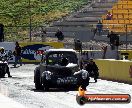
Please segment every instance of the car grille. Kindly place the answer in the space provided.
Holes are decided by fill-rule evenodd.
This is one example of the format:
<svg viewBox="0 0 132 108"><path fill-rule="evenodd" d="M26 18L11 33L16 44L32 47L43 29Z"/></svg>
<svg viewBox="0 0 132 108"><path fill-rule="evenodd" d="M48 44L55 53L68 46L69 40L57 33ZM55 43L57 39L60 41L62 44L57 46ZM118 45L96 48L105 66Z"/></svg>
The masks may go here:
<svg viewBox="0 0 132 108"><path fill-rule="evenodd" d="M77 78L73 77L66 77L64 78L58 78L57 80L57 84L61 85L62 84L77 84Z"/></svg>

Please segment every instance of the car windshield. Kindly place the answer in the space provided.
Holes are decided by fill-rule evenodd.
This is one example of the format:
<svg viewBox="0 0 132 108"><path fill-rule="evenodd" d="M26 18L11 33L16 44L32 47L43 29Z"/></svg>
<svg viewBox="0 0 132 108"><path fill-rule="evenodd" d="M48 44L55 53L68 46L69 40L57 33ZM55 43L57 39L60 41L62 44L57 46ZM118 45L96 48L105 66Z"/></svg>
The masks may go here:
<svg viewBox="0 0 132 108"><path fill-rule="evenodd" d="M62 61L63 58L67 58L69 64L70 63L77 64L77 58L76 53L72 52L64 51L66 52L49 52L46 58L48 59L46 61L48 65L53 65L57 64L60 65Z"/></svg>

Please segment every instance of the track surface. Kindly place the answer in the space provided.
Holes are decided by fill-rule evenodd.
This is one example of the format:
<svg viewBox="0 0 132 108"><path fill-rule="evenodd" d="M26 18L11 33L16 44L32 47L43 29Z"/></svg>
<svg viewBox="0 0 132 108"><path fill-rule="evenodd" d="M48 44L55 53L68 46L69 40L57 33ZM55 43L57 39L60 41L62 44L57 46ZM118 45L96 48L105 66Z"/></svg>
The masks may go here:
<svg viewBox="0 0 132 108"><path fill-rule="evenodd" d="M132 103L128 104L86 104L83 106L81 106L76 103L76 99L75 95L77 94L77 91L69 91L61 89L54 89L50 90L50 92L39 91L35 90L34 84L33 81L33 71L37 65L30 64L26 64L21 67L15 68L11 68L11 73L13 77L11 78L1 78L0 81L0 93L5 95L14 100L20 103L29 108L81 108L79 107L86 108L114 108L112 107L119 108L131 108L132 104ZM114 82L110 81L107 81L99 79L97 83L94 83L93 79L91 79L90 82L91 82L89 86L87 88L88 93L92 93L90 94L97 93L111 93L115 94L117 93L121 94L123 93L132 95L132 86L127 84Z"/></svg>

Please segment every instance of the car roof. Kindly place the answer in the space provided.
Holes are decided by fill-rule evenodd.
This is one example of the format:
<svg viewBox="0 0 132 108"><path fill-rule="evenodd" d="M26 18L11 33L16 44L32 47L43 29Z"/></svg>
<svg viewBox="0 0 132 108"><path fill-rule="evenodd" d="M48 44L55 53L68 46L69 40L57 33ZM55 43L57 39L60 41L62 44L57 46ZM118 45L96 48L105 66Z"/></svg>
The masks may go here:
<svg viewBox="0 0 132 108"><path fill-rule="evenodd" d="M46 50L46 52L60 52L62 51L67 52L77 52L75 50L71 49L48 49L50 50Z"/></svg>

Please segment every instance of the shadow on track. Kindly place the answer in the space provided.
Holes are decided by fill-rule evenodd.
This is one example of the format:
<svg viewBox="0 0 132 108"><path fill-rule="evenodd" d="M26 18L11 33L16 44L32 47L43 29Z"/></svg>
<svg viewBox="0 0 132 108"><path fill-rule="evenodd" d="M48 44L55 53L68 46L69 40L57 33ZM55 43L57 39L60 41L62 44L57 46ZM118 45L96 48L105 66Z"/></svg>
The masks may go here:
<svg viewBox="0 0 132 108"><path fill-rule="evenodd" d="M44 89L41 90L31 89L31 91L38 92L63 92L76 91L78 89L76 88L51 88L47 91L43 90Z"/></svg>

